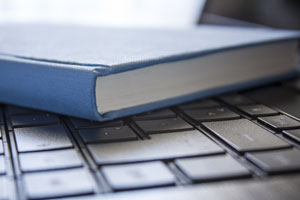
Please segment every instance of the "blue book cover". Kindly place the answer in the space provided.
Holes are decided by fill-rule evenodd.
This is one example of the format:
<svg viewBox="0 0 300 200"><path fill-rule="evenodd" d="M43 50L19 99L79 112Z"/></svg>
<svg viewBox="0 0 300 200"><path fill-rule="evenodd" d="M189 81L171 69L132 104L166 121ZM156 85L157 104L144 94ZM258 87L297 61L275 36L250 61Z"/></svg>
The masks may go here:
<svg viewBox="0 0 300 200"><path fill-rule="evenodd" d="M175 66L177 62L201 59L213 55L219 55L226 52L274 43L280 43L290 41L296 41L299 37L299 32L282 30L250 28L235 28L211 26L202 26L190 29L168 29L164 30L123 28L95 27L76 27L45 25L30 25L2 25L0 33L0 102L48 111L93 120L108 120L149 110L156 109L220 93L248 87L292 76L297 73L297 66L290 66L282 71L264 76L254 76L250 79L236 80L235 84L222 84L212 87L203 88L189 92L176 93L176 95L153 99L149 98L136 104L132 98L130 103L126 103L126 90L138 89L139 83L122 84L121 78L109 78L127 72L126 78L131 76L128 72L134 72L140 69L148 69L149 73L155 73L151 69L155 66L168 66L169 71L172 72L171 64ZM102 97L98 101L96 87L105 80L106 87ZM109 99L103 100L103 108L101 100L115 90L124 95ZM184 66L177 69L182 75L182 79L189 79L185 76ZM151 88L160 88L160 82L153 81ZM211 72L223 70L219 66ZM207 79L215 79L212 72ZM166 77L163 84L168 81L172 77ZM115 85L111 80L117 80L119 85ZM121 104L115 106L109 101ZM168 94L168 90L162 92Z"/></svg>

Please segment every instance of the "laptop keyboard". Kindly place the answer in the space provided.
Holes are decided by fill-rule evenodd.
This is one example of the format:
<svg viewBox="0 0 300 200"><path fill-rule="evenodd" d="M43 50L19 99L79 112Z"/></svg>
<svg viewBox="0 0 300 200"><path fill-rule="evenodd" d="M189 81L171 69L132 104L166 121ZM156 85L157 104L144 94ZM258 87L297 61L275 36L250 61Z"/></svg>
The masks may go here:
<svg viewBox="0 0 300 200"><path fill-rule="evenodd" d="M0 199L57 199L67 197L90 197L116 193L142 191L158 188L173 188L196 184L212 184L220 182L237 182L243 179L254 180L289 174L300 176L300 88L290 83L283 83L253 90L227 94L159 110L107 122L97 122L56 115L28 109L5 105L1 105L0 126Z"/></svg>

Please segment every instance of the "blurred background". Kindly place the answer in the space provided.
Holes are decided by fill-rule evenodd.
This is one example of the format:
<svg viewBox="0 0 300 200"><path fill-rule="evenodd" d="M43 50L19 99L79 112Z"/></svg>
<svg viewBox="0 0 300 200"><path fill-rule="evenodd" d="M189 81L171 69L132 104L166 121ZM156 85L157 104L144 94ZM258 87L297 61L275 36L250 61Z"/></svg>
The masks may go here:
<svg viewBox="0 0 300 200"><path fill-rule="evenodd" d="M0 0L0 23L9 23L13 22L24 23L31 22L85 25L126 26L161 27L184 27L195 26L198 24L214 24L236 26L266 26L278 28L293 29L300 29L300 0L198 0Z"/></svg>

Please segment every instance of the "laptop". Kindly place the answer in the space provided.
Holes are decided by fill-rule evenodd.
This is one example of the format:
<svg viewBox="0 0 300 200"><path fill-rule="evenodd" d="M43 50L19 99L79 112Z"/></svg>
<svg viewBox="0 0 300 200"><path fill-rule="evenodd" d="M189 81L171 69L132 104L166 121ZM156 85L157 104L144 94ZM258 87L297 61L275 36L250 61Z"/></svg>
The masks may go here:
<svg viewBox="0 0 300 200"><path fill-rule="evenodd" d="M299 190L300 180L300 77L281 82L241 91L237 91L216 96L120 119L106 122L91 121L8 105L2 104L0 111L0 199L109 199L248 199L298 199L300 194Z"/></svg>

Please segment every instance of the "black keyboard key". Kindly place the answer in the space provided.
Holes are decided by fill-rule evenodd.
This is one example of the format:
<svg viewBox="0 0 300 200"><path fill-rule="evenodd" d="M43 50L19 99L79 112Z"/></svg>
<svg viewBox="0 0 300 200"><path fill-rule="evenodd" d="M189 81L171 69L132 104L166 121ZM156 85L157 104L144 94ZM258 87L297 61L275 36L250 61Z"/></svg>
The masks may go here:
<svg viewBox="0 0 300 200"><path fill-rule="evenodd" d="M300 107L300 94L284 88L285 87L271 87L267 88L264 88L259 90L255 90L251 92L247 93L247 95L261 103L271 106L282 111L291 115L300 120L300 111L299 113Z"/></svg>
<svg viewBox="0 0 300 200"><path fill-rule="evenodd" d="M276 115L278 116L274 116L262 117L258 118L258 121L274 129L281 130L285 129L289 129L300 128L300 122L285 115Z"/></svg>
<svg viewBox="0 0 300 200"><path fill-rule="evenodd" d="M240 152L261 150L270 149L289 147L290 145L278 137L250 121L246 119L235 120L218 122L207 122L202 124L219 137L233 148Z"/></svg>
<svg viewBox="0 0 300 200"><path fill-rule="evenodd" d="M231 178L249 176L250 174L247 168L246 168L230 156L226 155L220 155L216 156L203 157L193 158L187 158L179 159L175 161L176 165L191 179L194 181L200 181L211 180Z"/></svg>
<svg viewBox="0 0 300 200"><path fill-rule="evenodd" d="M0 154L0 175L7 173L6 172L6 168L5 163L4 156L1 156Z"/></svg>
<svg viewBox="0 0 300 200"><path fill-rule="evenodd" d="M296 171L300 170L300 151L295 149L284 149L286 150L281 150L271 151L252 153L246 154L246 157L265 171L269 173L285 172Z"/></svg>
<svg viewBox="0 0 300 200"><path fill-rule="evenodd" d="M148 120L159 119L170 118L174 118L176 117L176 113L175 113L169 109L163 109L165 110L160 110L147 112L139 115L133 116L133 119L136 120Z"/></svg>
<svg viewBox="0 0 300 200"><path fill-rule="evenodd" d="M114 143L92 144L88 145L88 148L97 164L105 164L116 163L131 162L153 160L165 159L169 159L178 157L213 154L225 152L217 144L212 141L202 133L196 130L192 130L190 131L169 133L163 134L157 134L151 135L151 139L134 141L122 142Z"/></svg>
<svg viewBox="0 0 300 200"><path fill-rule="evenodd" d="M214 100L210 99L205 99L203 100L202 100L194 102L188 103L181 105L178 106L179 108L183 110L190 109L204 108L219 107L220 105L219 103Z"/></svg>
<svg viewBox="0 0 300 200"><path fill-rule="evenodd" d="M124 122L121 120L115 120L104 122L95 121L87 120L76 118L71 118L71 120L73 124L76 129L85 128L92 128L103 127L120 126L124 125Z"/></svg>
<svg viewBox="0 0 300 200"><path fill-rule="evenodd" d="M220 107L216 108L206 108L202 109L186 110L184 111L185 113L186 114L195 121L198 122L214 121L225 120L236 119L240 118L240 116L227 108L223 107Z"/></svg>
<svg viewBox="0 0 300 200"><path fill-rule="evenodd" d="M49 170L58 169L77 167L83 166L82 165L82 163L79 157L74 149L66 149L64 150L47 151L43 152L23 153L22 152L19 156L20 164L22 171L26 172L31 171Z"/></svg>
<svg viewBox="0 0 300 200"><path fill-rule="evenodd" d="M148 134L155 133L167 132L178 131L189 130L193 128L192 126L180 118L171 118L169 119L150 120L138 121L136 121L136 124L146 133L150 133Z"/></svg>
<svg viewBox="0 0 300 200"><path fill-rule="evenodd" d="M93 186L92 181L88 174L82 169L71 169L67 170L63 170L47 172L44 172L25 174L24 177L25 186L28 198L32 199L49 198L61 197L79 195L93 193Z"/></svg>
<svg viewBox="0 0 300 200"><path fill-rule="evenodd" d="M127 126L119 126L117 127L95 128L93 129L83 129L79 130L80 135L86 143L99 142L106 142L119 141L132 140L136 140L137 136L133 130Z"/></svg>
<svg viewBox="0 0 300 200"><path fill-rule="evenodd" d="M289 137L300 143L300 129L295 129L297 130L289 130L283 131L283 133L284 135Z"/></svg>
<svg viewBox="0 0 300 200"><path fill-rule="evenodd" d="M4 124L3 114L0 110L0 125ZM0 139L1 137L1 131L0 133ZM0 106L0 108L1 108L1 107Z"/></svg>
<svg viewBox="0 0 300 200"><path fill-rule="evenodd" d="M14 130L15 134L18 151L20 152L37 151L54 149L67 148L72 147L72 144L68 136L64 127L60 124L55 124L57 125L40 126L36 127L32 127L18 128Z"/></svg>
<svg viewBox="0 0 300 200"><path fill-rule="evenodd" d="M13 106L9 106L7 107L9 115L14 115L27 114L38 113L39 111L31 109L21 107Z"/></svg>
<svg viewBox="0 0 300 200"><path fill-rule="evenodd" d="M130 189L139 188L154 187L174 184L175 179L174 175L170 172L164 164L158 161L156 162L151 162L132 164L116 165L110 166L106 166L102 167L102 172L103 170L104 175L113 189L118 190Z"/></svg>
<svg viewBox="0 0 300 200"><path fill-rule="evenodd" d="M17 115L11 116L11 121L14 128L31 126L44 125L58 123L59 121L58 117L57 116L46 113L47 114L42 113L40 114L21 115Z"/></svg>
<svg viewBox="0 0 300 200"><path fill-rule="evenodd" d="M4 153L3 144L2 140L0 140L0 155Z"/></svg>
<svg viewBox="0 0 300 200"><path fill-rule="evenodd" d="M2 139L2 130L0 128L0 139Z"/></svg>
<svg viewBox="0 0 300 200"><path fill-rule="evenodd" d="M264 105L260 104L257 104L253 105L245 105L239 106L237 107L245 113L253 117L266 116L279 114L278 113L277 111L270 108Z"/></svg>
<svg viewBox="0 0 300 200"><path fill-rule="evenodd" d="M223 96L219 97L220 99L228 104L233 105L241 105L254 104L255 102L247 97L243 95L239 94L227 94L225 95L221 95Z"/></svg>

